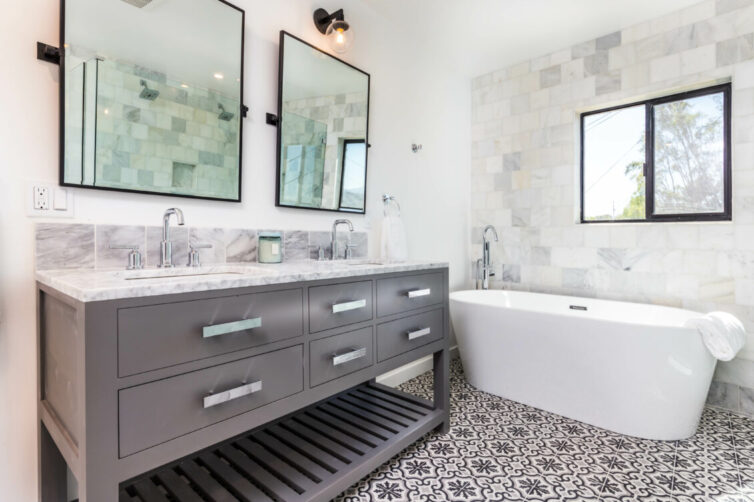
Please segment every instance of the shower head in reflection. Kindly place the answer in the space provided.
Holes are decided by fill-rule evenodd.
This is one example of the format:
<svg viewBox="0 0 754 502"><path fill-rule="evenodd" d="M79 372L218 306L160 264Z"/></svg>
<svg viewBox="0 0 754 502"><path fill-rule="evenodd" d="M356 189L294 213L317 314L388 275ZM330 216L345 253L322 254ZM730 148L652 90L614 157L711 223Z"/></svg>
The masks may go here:
<svg viewBox="0 0 754 502"><path fill-rule="evenodd" d="M234 114L227 111L225 109L222 104L218 104L218 107L221 111L219 115L218 116L219 119L225 121L230 121L234 116Z"/></svg>
<svg viewBox="0 0 754 502"><path fill-rule="evenodd" d="M141 80L140 84L143 88L139 95L139 97L146 100L153 101L159 96L160 92L153 89L149 89L145 80Z"/></svg>

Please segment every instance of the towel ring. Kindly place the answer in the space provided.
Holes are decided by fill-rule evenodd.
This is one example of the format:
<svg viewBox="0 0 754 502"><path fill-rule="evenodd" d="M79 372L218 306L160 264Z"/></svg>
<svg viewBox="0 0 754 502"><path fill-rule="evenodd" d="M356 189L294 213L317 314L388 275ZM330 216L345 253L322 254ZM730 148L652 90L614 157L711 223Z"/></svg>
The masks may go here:
<svg viewBox="0 0 754 502"><path fill-rule="evenodd" d="M400 217L401 215L401 209L400 205L394 196L386 194L383 194L382 199L384 204L383 211L384 216L387 216L389 211L391 201L393 203L394 203L398 210L397 216Z"/></svg>

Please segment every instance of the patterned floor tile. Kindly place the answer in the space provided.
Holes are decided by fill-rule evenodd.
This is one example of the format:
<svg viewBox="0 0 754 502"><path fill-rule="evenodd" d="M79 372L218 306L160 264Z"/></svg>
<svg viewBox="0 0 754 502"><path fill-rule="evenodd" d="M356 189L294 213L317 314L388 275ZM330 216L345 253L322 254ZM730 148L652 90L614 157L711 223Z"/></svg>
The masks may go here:
<svg viewBox="0 0 754 502"><path fill-rule="evenodd" d="M681 441L654 441L624 436L476 390L465 379L459 360L451 364L451 431L447 434L428 434L338 497L337 502L490 501L657 502L754 502L754 421L723 410L705 408L696 435ZM427 398L432 397L432 373L427 373L403 384L401 390Z"/></svg>

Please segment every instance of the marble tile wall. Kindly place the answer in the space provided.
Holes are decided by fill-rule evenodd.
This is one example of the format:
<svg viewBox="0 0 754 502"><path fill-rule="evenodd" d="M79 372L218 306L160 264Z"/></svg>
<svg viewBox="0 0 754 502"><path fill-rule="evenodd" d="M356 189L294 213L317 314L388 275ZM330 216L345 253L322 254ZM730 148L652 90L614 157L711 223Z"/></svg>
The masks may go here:
<svg viewBox="0 0 754 502"><path fill-rule="evenodd" d="M498 269L492 286L667 305L701 311L724 310L739 316L753 335L754 331L754 0L705 0L689 8L475 78L472 84L472 259L481 258L481 227L495 224L501 237L492 252ZM722 82L733 82L733 223L604 224L579 225L579 114L585 112ZM734 363L720 363L709 400L736 410L751 412L754 389L754 335L750 336L750 344Z"/></svg>
<svg viewBox="0 0 754 502"><path fill-rule="evenodd" d="M39 223L36 227L35 257L38 270L77 268L125 268L129 250L111 249L111 246L137 246L142 253L145 267L156 267L159 263L162 228L155 226L135 226L95 224ZM171 226L170 239L173 245L173 261L176 266L187 265L189 244L209 244L208 248L200 249L200 260L203 265L223 263L257 263L258 232L271 230L187 227ZM323 248L326 258L331 257L330 242L330 232L298 230L273 230L280 232L283 240L284 261L300 261L310 259L317 259L319 247ZM368 254L368 234L364 232L354 232L350 235L354 258L366 258ZM345 243L349 237L342 231L338 240Z"/></svg>
<svg viewBox="0 0 754 502"><path fill-rule="evenodd" d="M97 103L96 179L98 185L119 188L146 189L232 199L238 196L238 157L239 105L237 100L213 91L183 84L162 73L129 64L105 60L98 62ZM159 91L160 95L153 102L140 98L142 79L150 89ZM219 103L234 116L228 122L219 118Z"/></svg>
<svg viewBox="0 0 754 502"><path fill-rule="evenodd" d="M357 92L286 101L284 107L285 112L298 115L326 125L326 145L324 155L324 168L322 198L322 207L334 207L338 205L339 187L339 160L342 156L342 139L364 139L367 128L368 94L361 92Z"/></svg>

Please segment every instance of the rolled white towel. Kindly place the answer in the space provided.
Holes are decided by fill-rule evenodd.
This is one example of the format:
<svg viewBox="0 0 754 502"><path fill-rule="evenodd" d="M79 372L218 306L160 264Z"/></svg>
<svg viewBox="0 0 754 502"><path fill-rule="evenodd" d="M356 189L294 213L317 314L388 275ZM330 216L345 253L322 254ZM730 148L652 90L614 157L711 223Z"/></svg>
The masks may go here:
<svg viewBox="0 0 754 502"><path fill-rule="evenodd" d="M381 247L381 257L383 261L394 263L399 262L403 262L407 260L407 244L405 231L402 219L399 216L389 215L384 217L382 224Z"/></svg>
<svg viewBox="0 0 754 502"><path fill-rule="evenodd" d="M712 312L704 316L688 320L685 324L689 327L697 329L701 335L707 348L716 359L723 361L728 361L733 359L740 350L744 347L746 340L746 332L744 327L740 320L733 315L723 312Z"/></svg>

